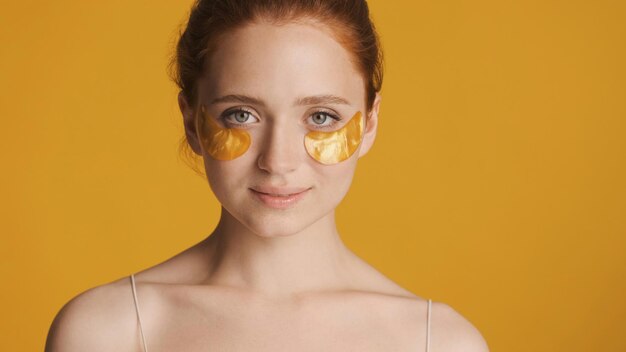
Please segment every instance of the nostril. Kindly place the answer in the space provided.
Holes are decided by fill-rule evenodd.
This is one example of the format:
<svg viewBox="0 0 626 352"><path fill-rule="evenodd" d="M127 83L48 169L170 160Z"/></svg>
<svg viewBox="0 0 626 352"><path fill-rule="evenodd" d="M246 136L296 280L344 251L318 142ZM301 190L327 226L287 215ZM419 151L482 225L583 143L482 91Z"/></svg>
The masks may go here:
<svg viewBox="0 0 626 352"><path fill-rule="evenodd" d="M306 156L306 151L304 145L304 139L305 133L300 130L301 126L292 122L280 124L274 123L265 132L267 133L259 133L257 141L257 165L261 169L271 173L285 173L290 172L298 168Z"/></svg>
<svg viewBox="0 0 626 352"><path fill-rule="evenodd" d="M302 158L296 154L295 147L284 147L280 150L267 151L260 153L257 159L257 164L259 168L272 173L284 173L296 170Z"/></svg>

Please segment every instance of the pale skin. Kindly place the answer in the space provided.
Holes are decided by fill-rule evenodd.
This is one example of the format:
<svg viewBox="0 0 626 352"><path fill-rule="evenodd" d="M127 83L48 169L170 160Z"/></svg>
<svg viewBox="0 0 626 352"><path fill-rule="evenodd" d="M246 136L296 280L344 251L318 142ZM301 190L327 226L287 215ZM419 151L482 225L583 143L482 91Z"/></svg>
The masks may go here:
<svg viewBox="0 0 626 352"><path fill-rule="evenodd" d="M205 103L211 116L219 117L237 108L245 108L245 125L235 126L247 130L252 138L252 145L241 157L227 161L214 160L204 152L194 128L193 115L198 106L190 106L181 94L179 102L190 147L204 158L209 185L222 205L221 219L213 233L204 240L170 259L135 275L145 335L150 352L167 351L195 352L206 351L424 351L426 335L426 301L398 285L357 256L342 241L335 225L335 208L347 193L359 158L367 154L375 141L381 96L377 95L371 110L366 109L364 80L345 49L333 38L331 30L309 22L276 25L260 21L227 33L211 58L209 68L199 80L198 102ZM65 305L51 326L46 346L47 352L102 351L142 351L129 279L125 278L83 292ZM341 128L355 112L360 111L368 116L363 142L349 159L335 165L322 165L308 156L302 144L304 135L316 125L330 124L330 117L311 117L322 108L343 118L330 130ZM430 352L481 352L489 350L483 338L471 323L444 302L432 302ZM310 188L305 198L288 209L272 209L255 198L250 189L260 185ZM211 104L214 99L232 94L254 97L260 101L248 102L229 100ZM329 95L341 97L345 102L316 99L301 99Z"/></svg>

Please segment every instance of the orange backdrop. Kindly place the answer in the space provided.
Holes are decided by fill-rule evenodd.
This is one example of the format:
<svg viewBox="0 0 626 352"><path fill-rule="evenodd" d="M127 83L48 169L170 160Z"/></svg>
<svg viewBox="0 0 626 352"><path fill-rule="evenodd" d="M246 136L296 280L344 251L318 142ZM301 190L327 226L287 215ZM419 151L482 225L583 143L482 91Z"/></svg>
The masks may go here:
<svg viewBox="0 0 626 352"><path fill-rule="evenodd" d="M493 351L626 351L626 73L626 3L619 1L563 1L396 1L370 1L387 57L378 139L371 153L361 160L353 187L338 211L339 229L350 248L396 281L421 296L448 303L479 327ZM2 1L0 8L0 115L2 122L0 192L3 229L0 236L2 318L0 322L0 351L42 351L49 324L63 304L80 292L160 262L204 238L217 222L219 206L205 181L194 174L177 156L177 143L183 132L174 85L167 79L166 68L179 25L184 21L191 1Z"/></svg>

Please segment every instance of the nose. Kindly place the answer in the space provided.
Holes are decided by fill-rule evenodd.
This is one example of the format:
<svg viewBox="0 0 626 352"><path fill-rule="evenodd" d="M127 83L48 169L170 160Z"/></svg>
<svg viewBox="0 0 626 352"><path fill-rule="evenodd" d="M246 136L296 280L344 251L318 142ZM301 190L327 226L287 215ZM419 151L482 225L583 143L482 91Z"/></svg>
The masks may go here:
<svg viewBox="0 0 626 352"><path fill-rule="evenodd" d="M281 125L275 123L263 139L259 152L257 163L259 168L271 174L286 174L296 170L302 159L302 154L304 150L304 138L298 130L294 128L290 128L287 123Z"/></svg>

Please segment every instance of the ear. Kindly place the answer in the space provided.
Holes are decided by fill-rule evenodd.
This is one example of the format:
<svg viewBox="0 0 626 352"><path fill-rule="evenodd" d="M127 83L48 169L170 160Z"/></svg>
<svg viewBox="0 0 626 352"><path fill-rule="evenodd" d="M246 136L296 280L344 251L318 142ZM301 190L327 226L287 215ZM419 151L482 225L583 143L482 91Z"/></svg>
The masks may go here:
<svg viewBox="0 0 626 352"><path fill-rule="evenodd" d="M187 141L193 151L198 155L202 155L202 153L199 141L195 123L195 112L189 104L182 91L178 95L178 102L179 108L183 116L183 124L185 129L185 133Z"/></svg>
<svg viewBox="0 0 626 352"><path fill-rule="evenodd" d="M360 158L366 154L370 149L372 147L376 137L378 121L378 116L379 112L380 102L382 98L379 91L377 92L373 103L372 108L368 115L366 119L366 123L365 130L359 153L358 157Z"/></svg>

